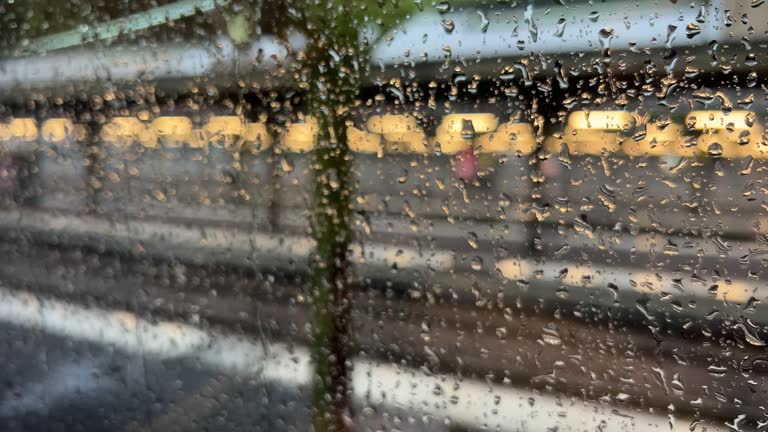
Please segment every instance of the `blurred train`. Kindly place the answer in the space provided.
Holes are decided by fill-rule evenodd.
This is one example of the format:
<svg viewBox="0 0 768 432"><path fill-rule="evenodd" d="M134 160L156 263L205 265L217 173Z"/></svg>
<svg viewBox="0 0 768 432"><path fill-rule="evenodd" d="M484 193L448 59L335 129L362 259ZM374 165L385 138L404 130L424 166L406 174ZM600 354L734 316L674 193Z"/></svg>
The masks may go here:
<svg viewBox="0 0 768 432"><path fill-rule="evenodd" d="M690 110L680 121L640 110L573 110L558 129L548 134L517 117L491 112L448 113L437 120L410 114L371 114L349 127L350 146L355 155L353 172L357 175L357 211L429 218L464 218L493 221L515 220L576 226L591 229L621 225L633 232L641 230L696 235L709 228L723 237L748 238L762 233L764 198L762 172L768 153L763 120L749 109ZM189 217L219 215L236 219L255 210L265 224L269 210L306 207L312 149L316 144L317 121L301 114L282 126L245 120L242 116L210 115L202 125L185 116L150 116L144 111L135 116L114 117L95 131L64 117L41 121L21 117L1 125L5 153L14 157L17 165L32 164L16 175L19 203L54 209L83 210L91 199L104 209Z"/></svg>

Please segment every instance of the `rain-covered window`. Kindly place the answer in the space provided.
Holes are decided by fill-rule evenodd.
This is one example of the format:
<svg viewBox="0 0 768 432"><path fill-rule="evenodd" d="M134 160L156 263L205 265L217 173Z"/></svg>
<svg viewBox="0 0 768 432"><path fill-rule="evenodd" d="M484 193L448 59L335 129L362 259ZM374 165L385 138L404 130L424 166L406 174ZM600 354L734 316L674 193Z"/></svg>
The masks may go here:
<svg viewBox="0 0 768 432"><path fill-rule="evenodd" d="M2 0L0 8L0 431L511 431L760 431L768 429L768 89L767 4L762 0L448 0L77 0Z"/></svg>

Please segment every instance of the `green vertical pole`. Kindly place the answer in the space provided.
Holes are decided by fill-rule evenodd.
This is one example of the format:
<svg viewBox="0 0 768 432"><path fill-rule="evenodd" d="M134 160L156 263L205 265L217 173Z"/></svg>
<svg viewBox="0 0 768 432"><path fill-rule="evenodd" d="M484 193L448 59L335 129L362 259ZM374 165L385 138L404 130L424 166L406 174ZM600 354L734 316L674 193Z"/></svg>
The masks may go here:
<svg viewBox="0 0 768 432"><path fill-rule="evenodd" d="M339 0L304 5L305 29L309 39L304 66L304 85L307 90L309 114L316 118L319 125L318 144L313 154L312 168L314 179L311 215L311 222L316 248L311 258L311 298L313 310L313 337L312 356L315 368L312 387L313 416L312 421L315 432L349 430L348 416L350 392L350 301L349 249L352 240L351 221L351 199L352 189L351 156L347 139L346 123L351 117L351 108L359 90L362 63L358 37L358 27L355 18L347 11L349 3Z"/></svg>

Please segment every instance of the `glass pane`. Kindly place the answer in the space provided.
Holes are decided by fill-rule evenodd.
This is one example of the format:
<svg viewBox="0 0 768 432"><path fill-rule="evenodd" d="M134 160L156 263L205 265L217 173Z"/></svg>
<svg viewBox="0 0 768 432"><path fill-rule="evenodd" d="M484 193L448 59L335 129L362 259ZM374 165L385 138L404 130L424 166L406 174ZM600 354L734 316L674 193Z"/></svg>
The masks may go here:
<svg viewBox="0 0 768 432"><path fill-rule="evenodd" d="M498 1L306 1L196 0L60 2L33 0L0 4L0 275L1 426L2 430L170 430L461 431L764 430L766 423L765 247L768 221L763 174L768 167L763 69L767 41L759 24L766 13L762 2Z"/></svg>

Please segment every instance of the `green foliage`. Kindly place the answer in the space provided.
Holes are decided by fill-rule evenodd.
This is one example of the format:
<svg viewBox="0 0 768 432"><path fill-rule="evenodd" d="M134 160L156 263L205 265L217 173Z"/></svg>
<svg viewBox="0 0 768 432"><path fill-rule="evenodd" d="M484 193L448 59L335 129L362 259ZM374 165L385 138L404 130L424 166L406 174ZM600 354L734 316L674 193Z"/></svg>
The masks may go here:
<svg viewBox="0 0 768 432"><path fill-rule="evenodd" d="M362 11L384 32L385 32L401 24L413 15L419 11L420 0L364 0L360 2L366 10Z"/></svg>
<svg viewBox="0 0 768 432"><path fill-rule="evenodd" d="M328 31L333 33L335 37L347 37L358 36L360 31L365 28L372 28L378 30L382 34L401 24L419 10L421 6L420 0L361 0L353 2L342 0L318 1L314 0L307 2L295 2L292 9L301 15L300 19L302 28L309 33ZM340 33L338 29L346 29Z"/></svg>

